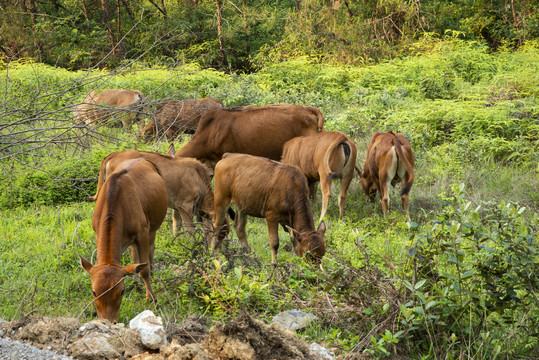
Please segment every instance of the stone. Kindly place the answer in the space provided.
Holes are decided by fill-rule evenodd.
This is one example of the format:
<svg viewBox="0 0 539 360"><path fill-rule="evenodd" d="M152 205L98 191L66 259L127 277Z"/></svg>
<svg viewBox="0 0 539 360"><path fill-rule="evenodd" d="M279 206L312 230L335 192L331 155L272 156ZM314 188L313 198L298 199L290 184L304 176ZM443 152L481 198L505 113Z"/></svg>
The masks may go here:
<svg viewBox="0 0 539 360"><path fill-rule="evenodd" d="M316 318L312 313L306 313L296 309L292 309L294 310L285 311L278 314L273 318L272 323L279 323L283 328L295 331L299 330L304 328Z"/></svg>
<svg viewBox="0 0 539 360"><path fill-rule="evenodd" d="M145 310L130 321L129 326L132 329L136 329L139 333L142 344L148 349L157 350L163 345L167 345L168 343L165 330L163 324L161 317L156 317L151 310Z"/></svg>
<svg viewBox="0 0 539 360"><path fill-rule="evenodd" d="M315 342L314 342L309 346L309 350L313 353L317 355L319 360L333 360L335 359L335 355L325 348L321 346Z"/></svg>

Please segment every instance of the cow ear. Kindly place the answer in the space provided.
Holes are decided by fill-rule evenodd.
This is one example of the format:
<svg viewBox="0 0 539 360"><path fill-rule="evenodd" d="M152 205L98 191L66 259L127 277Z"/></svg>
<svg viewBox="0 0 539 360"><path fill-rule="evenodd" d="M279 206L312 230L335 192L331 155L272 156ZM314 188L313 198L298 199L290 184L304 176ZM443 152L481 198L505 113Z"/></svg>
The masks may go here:
<svg viewBox="0 0 539 360"><path fill-rule="evenodd" d="M325 233L326 229L326 225L324 221L322 221L319 225L317 229L317 234L318 232L321 236Z"/></svg>
<svg viewBox="0 0 539 360"><path fill-rule="evenodd" d="M81 266L81 267L89 273L90 273L91 270L93 266L89 261L79 254L78 254Z"/></svg>
<svg viewBox="0 0 539 360"><path fill-rule="evenodd" d="M137 274L143 270L147 265L147 263L141 263L139 264L132 264L124 267L124 269L126 273L125 275L133 275Z"/></svg>
<svg viewBox="0 0 539 360"><path fill-rule="evenodd" d="M166 155L170 156L174 156L175 152L175 149L174 144L171 144L169 147Z"/></svg>
<svg viewBox="0 0 539 360"><path fill-rule="evenodd" d="M300 241L300 236L299 232L298 232L292 228L286 225L287 226L285 226L290 235L294 237L298 241Z"/></svg>

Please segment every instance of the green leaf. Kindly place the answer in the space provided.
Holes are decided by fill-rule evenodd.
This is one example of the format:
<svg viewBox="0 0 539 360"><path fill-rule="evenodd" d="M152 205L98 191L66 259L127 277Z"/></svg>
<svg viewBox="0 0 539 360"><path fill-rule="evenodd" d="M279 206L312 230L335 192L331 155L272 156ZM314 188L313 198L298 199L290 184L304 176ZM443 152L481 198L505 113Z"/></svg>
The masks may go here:
<svg viewBox="0 0 539 360"><path fill-rule="evenodd" d="M420 288L425 284L426 280L424 279L422 280L421 280L414 285L414 290L418 290Z"/></svg>

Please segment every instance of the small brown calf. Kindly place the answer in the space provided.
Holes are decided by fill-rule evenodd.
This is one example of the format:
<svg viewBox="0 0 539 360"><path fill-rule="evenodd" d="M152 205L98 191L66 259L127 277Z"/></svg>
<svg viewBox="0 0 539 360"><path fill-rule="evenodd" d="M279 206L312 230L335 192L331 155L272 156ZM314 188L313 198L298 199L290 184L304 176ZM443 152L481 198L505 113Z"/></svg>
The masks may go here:
<svg viewBox="0 0 539 360"><path fill-rule="evenodd" d="M143 113L142 111L144 96L142 92L138 90L114 89L103 89L90 92L85 98L81 104L77 105L74 111L75 120L78 124L84 122L85 124L93 127L109 118L123 117L122 122L125 128L135 120L136 124L141 120ZM121 111L121 117L116 114Z"/></svg>
<svg viewBox="0 0 539 360"><path fill-rule="evenodd" d="M204 229L206 233L212 229L212 220L214 216L214 202L210 176L206 167L196 159L190 158L176 158L172 156L151 152L132 150L126 150L109 154L102 160L99 176L96 195L87 199L89 201L94 201L100 197L101 189L107 175L115 171L116 167L124 161L130 159L142 158L155 165L165 182L167 191L168 207L173 209L173 232L175 236L182 224L189 231L194 230L194 216L204 223Z"/></svg>
<svg viewBox="0 0 539 360"><path fill-rule="evenodd" d="M166 215L167 207L166 185L154 165L142 159L124 161L116 167L116 171L109 175L102 188L102 194L97 200L92 221L92 225L96 234L97 260L95 266L79 254L81 266L91 275L92 291L98 317L107 319L113 322L117 321L124 290L124 277L140 272L146 288L146 299L155 299L150 283L150 272L153 259L156 233ZM122 252L130 246L133 264L124 267L121 262Z"/></svg>
<svg viewBox="0 0 539 360"><path fill-rule="evenodd" d="M363 189L369 198L373 200L377 190L382 202L382 208L384 217L389 209L389 185L394 185L401 181L403 186L401 193L402 206L409 220L409 193L415 179L414 169L414 158L410 144L406 138L400 134L391 132L385 133L376 132L371 139L366 156L365 166L360 172L360 181Z"/></svg>
<svg viewBox="0 0 539 360"><path fill-rule="evenodd" d="M297 166L307 178L311 197L315 196L317 182L320 182L322 193L322 206L320 220L325 217L328 207L331 191L332 180L341 179L340 193L338 201L339 205L339 220L343 218L344 209L346 202L346 194L354 174L357 151L355 144L342 132L324 132L305 137L297 137L285 143L281 160L284 163Z"/></svg>
<svg viewBox="0 0 539 360"><path fill-rule="evenodd" d="M200 99L195 99L168 101L159 104L156 111L154 120L150 121L142 131L141 136L144 140L148 141L153 137L165 135L169 142L173 141L181 133L191 134L195 133L202 115L210 110L219 109L223 108L222 102L213 98L202 98Z"/></svg>
<svg viewBox="0 0 539 360"><path fill-rule="evenodd" d="M243 154L236 154L228 153L223 155L223 159L218 162L215 168L215 215L214 226L217 230L223 223L226 210L232 201L236 206L236 216L234 224L239 239L250 252L245 229L248 215L266 219L272 256L272 263L275 264L279 245L278 228L280 223L289 232L296 253L299 257L306 253L319 262L326 250L323 236L327 227L322 220L316 232L312 214L308 200L306 180L297 167L284 164L260 157ZM216 242L214 237L211 247L215 248Z"/></svg>

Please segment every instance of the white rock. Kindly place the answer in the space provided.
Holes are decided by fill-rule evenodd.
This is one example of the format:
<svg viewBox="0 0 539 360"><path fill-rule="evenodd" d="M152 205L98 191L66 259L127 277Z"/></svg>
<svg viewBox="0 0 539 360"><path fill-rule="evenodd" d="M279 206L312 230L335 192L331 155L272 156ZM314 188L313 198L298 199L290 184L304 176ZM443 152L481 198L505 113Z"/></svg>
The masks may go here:
<svg viewBox="0 0 539 360"><path fill-rule="evenodd" d="M138 331L142 344L149 349L159 349L161 345L167 345L168 343L165 330L162 321L161 317L156 317L151 310L145 310L130 321L129 327Z"/></svg>
<svg viewBox="0 0 539 360"><path fill-rule="evenodd" d="M285 311L278 314L273 318L272 323L277 322L286 329L294 330L295 331L304 328L311 322L317 318L311 313L305 313L302 311L294 309L294 310Z"/></svg>
<svg viewBox="0 0 539 360"><path fill-rule="evenodd" d="M317 355L320 360L333 360L335 359L335 355L325 348L321 346L315 342L313 342L309 347L310 351Z"/></svg>

